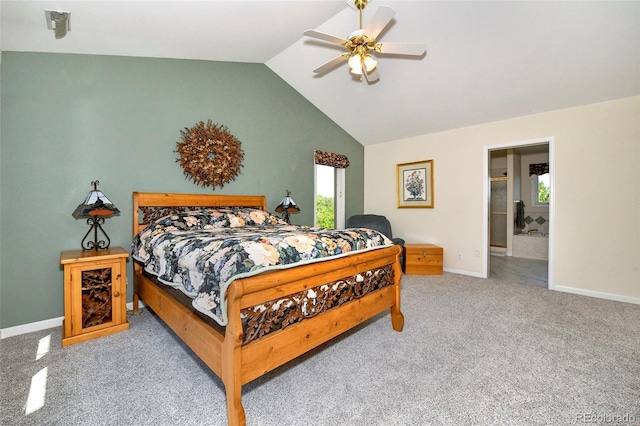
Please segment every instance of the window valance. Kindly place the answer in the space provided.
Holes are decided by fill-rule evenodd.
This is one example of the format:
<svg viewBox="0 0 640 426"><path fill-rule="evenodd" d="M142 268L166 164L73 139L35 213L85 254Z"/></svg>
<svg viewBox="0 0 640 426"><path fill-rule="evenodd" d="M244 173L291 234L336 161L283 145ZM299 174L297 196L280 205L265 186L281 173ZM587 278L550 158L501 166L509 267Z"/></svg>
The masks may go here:
<svg viewBox="0 0 640 426"><path fill-rule="evenodd" d="M535 175L543 175L549 173L549 164L547 163L538 163L534 164L530 164L529 167L529 174L530 176Z"/></svg>
<svg viewBox="0 0 640 426"><path fill-rule="evenodd" d="M347 168L350 164L347 156L339 154L324 151L314 150L314 158L315 164L323 165L332 167L337 168Z"/></svg>

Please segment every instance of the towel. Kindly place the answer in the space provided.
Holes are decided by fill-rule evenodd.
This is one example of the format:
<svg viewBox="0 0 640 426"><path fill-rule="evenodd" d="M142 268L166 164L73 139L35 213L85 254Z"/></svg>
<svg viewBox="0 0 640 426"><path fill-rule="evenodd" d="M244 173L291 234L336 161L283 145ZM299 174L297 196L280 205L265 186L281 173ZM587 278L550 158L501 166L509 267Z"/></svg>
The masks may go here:
<svg viewBox="0 0 640 426"><path fill-rule="evenodd" d="M526 225L525 220L525 205L523 201L522 200L518 200L514 202L516 206L515 207L515 212L514 223L517 229L524 229Z"/></svg>

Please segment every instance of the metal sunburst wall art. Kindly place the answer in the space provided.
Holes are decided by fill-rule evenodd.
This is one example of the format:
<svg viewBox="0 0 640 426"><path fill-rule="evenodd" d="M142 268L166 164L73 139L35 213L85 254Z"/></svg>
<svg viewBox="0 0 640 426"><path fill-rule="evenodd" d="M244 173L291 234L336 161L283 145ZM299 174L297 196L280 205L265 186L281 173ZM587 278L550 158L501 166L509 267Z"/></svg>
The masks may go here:
<svg viewBox="0 0 640 426"><path fill-rule="evenodd" d="M193 180L195 184L205 187L220 187L236 178L240 172L244 155L240 141L223 125L214 124L209 119L206 124L201 121L195 126L180 131L182 141L178 142L176 151L179 155L178 161L183 169L187 179Z"/></svg>

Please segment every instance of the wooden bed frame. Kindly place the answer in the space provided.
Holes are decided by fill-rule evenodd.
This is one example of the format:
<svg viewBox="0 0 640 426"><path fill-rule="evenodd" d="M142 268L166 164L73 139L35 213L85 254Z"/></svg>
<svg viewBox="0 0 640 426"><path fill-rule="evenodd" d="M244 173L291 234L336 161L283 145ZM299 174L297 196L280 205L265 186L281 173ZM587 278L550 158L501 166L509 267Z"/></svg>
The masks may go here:
<svg viewBox="0 0 640 426"><path fill-rule="evenodd" d="M402 274L399 256L402 250L397 245L317 263L308 264L293 268L268 272L256 276L234 280L228 289L227 298L228 323L226 327L213 327L192 309L168 294L169 286L158 284L143 272L142 264L134 260L134 310L138 309L140 299L164 321L223 382L226 394L228 425L245 425L246 421L241 395L242 386L382 312L390 308L393 330L402 331L404 319L400 309L400 282ZM373 292L250 342L243 344L243 326L240 313L242 309L277 299L292 294L382 267L392 264L392 283ZM147 226L145 208L159 208L165 212L181 207L255 207L267 210L265 196L152 193L133 192L133 232L134 236Z"/></svg>

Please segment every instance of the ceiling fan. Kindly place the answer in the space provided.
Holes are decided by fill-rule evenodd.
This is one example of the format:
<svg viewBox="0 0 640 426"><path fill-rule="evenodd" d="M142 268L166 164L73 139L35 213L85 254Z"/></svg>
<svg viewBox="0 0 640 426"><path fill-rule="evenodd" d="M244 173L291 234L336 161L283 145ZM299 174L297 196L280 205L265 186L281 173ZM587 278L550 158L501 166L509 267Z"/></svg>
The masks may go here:
<svg viewBox="0 0 640 426"><path fill-rule="evenodd" d="M395 10L388 6L380 6L375 12L366 28L362 29L362 12L368 4L368 0L350 0L346 2L355 9L359 10L360 18L360 28L351 33L347 39L328 34L315 30L308 30L304 32L305 36L331 42L345 47L348 51L313 70L316 73L325 73L347 60L352 74L364 76L368 83L371 84L379 80L379 76L377 68L377 62L369 53L396 55L421 57L426 53L426 43L398 43L376 42L376 38L389 23L395 14Z"/></svg>

